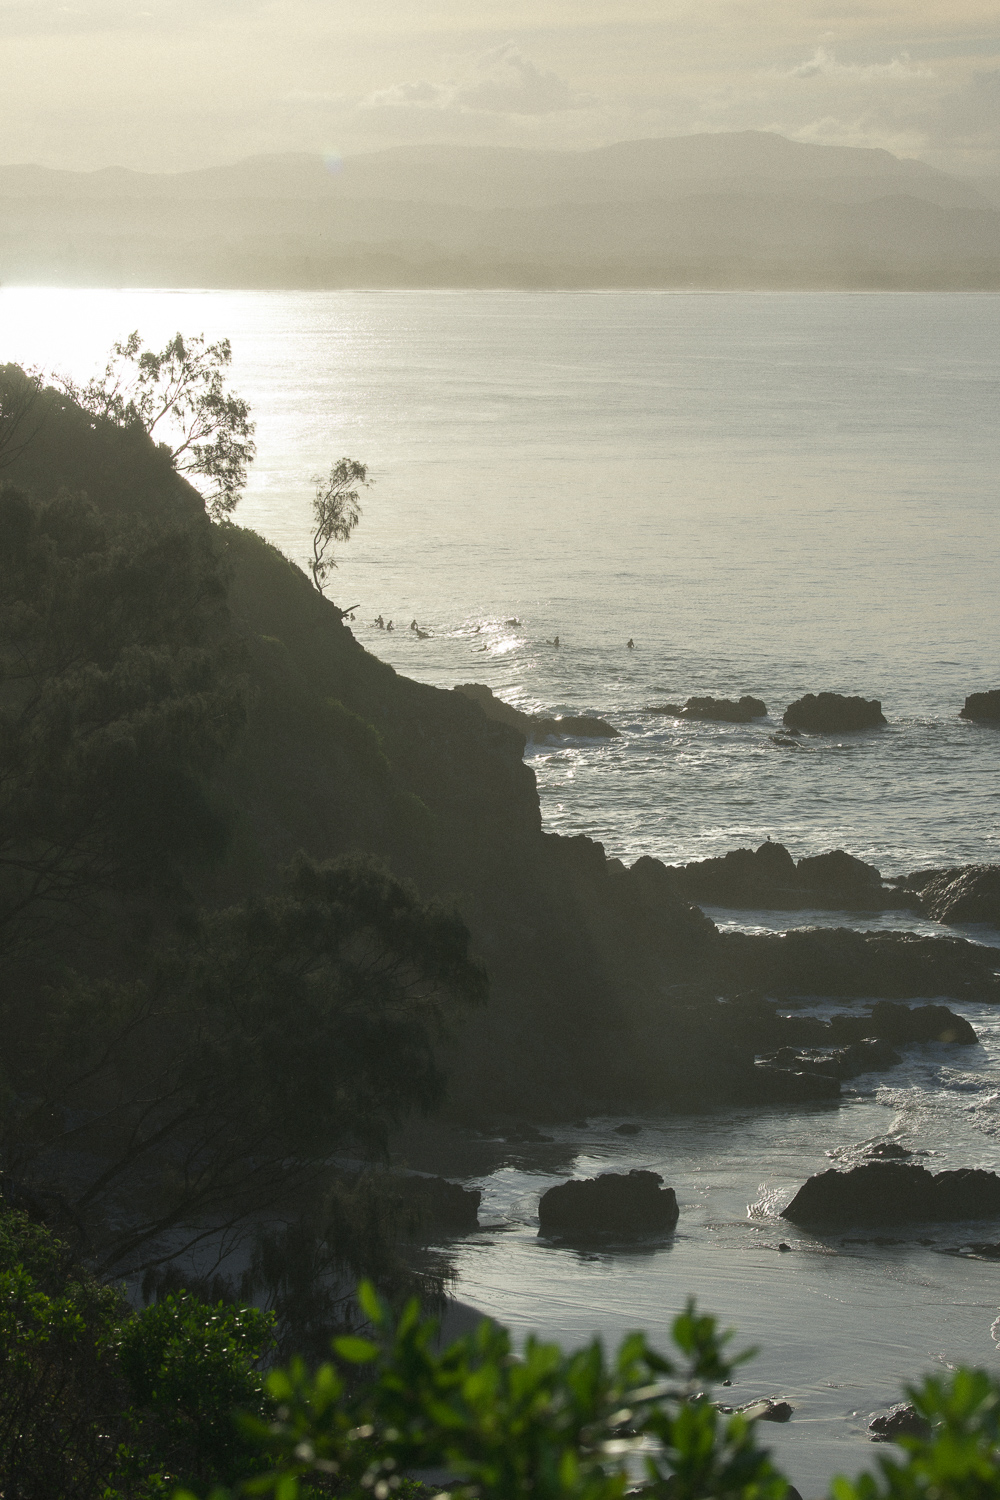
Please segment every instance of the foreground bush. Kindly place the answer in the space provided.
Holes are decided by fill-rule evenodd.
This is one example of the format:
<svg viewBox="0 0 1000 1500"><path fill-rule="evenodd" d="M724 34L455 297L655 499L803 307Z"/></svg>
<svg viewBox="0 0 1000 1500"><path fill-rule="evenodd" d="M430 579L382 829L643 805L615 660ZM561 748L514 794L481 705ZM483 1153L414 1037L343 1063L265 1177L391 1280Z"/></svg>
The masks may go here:
<svg viewBox="0 0 1000 1500"><path fill-rule="evenodd" d="M259 1445L233 1421L234 1407L261 1417L271 1409L263 1389L261 1362L273 1346L272 1317L255 1309L207 1305L182 1292L136 1314L116 1289L100 1285L70 1259L64 1245L21 1213L0 1207L0 1492L5 1500L166 1500L178 1485L233 1483L268 1467Z"/></svg>
<svg viewBox="0 0 1000 1500"><path fill-rule="evenodd" d="M270 1375L265 1387L277 1410L271 1420L243 1418L242 1428L269 1460L269 1471L230 1491L215 1490L210 1500L253 1495L293 1500L325 1494L403 1500L414 1486L406 1471L445 1467L452 1476L447 1492L457 1500L620 1500L627 1492L656 1500L782 1500L791 1488L758 1443L755 1423L740 1415L722 1416L706 1388L725 1379L745 1355L729 1360L713 1319L689 1307L673 1322L674 1359L654 1353L640 1333L629 1336L609 1361L598 1340L573 1354L533 1339L515 1356L509 1334L489 1322L438 1353L434 1345L436 1327L411 1303L395 1326L371 1290L362 1288L362 1302L377 1337L336 1339L336 1361L310 1374L299 1361ZM900 1439L902 1454L879 1455L876 1474L831 1481L831 1500L995 1500L1000 1493L1000 1382L979 1371L960 1370L949 1378L929 1378L907 1395L931 1425L931 1437Z"/></svg>
<svg viewBox="0 0 1000 1500"><path fill-rule="evenodd" d="M181 1290L136 1314L115 1289L100 1286L46 1229L0 1205L0 1494L7 1500L181 1500L268 1496L275 1500L428 1500L435 1493L407 1475L445 1469L454 1500L622 1500L627 1491L650 1500L783 1500L791 1488L759 1442L754 1421L717 1410L710 1391L747 1355L731 1358L713 1320L690 1305L672 1324L673 1354L664 1358L635 1333L608 1359L598 1341L570 1354L533 1338L515 1355L509 1333L489 1322L440 1351L435 1326L412 1301L396 1321L369 1286L358 1294L373 1336L336 1338L333 1361L311 1372L300 1359L264 1375L263 1366L274 1354L274 1317L252 1308L208 1304ZM908 1437L878 1453L875 1474L832 1481L830 1500L994 1500L1000 1493L1000 1380L964 1368L947 1377L931 1377L906 1394L930 1426L928 1438Z"/></svg>

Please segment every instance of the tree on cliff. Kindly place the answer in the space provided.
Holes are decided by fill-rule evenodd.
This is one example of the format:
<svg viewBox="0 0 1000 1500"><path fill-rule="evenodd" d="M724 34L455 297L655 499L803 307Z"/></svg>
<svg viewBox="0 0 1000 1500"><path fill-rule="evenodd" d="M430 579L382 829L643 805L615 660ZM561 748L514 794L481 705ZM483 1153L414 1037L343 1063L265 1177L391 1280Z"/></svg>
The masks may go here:
<svg viewBox="0 0 1000 1500"><path fill-rule="evenodd" d="M218 521L231 513L241 497L256 450L248 402L225 388L226 372L233 356L228 338L207 346L203 335L184 336L179 332L158 352L146 349L137 330L123 343L115 343L104 373L81 386L66 377L61 383L74 400L94 415L123 426L137 423L158 441L165 441L177 471L195 481L207 481L203 493L211 516Z"/></svg>
<svg viewBox="0 0 1000 1500"><path fill-rule="evenodd" d="M333 464L327 479L317 478L313 509L313 552L309 563L315 587L321 594L326 590L328 577L336 563L330 550L334 542L347 542L361 517L360 487L368 487L374 482L368 479L366 465L345 457Z"/></svg>

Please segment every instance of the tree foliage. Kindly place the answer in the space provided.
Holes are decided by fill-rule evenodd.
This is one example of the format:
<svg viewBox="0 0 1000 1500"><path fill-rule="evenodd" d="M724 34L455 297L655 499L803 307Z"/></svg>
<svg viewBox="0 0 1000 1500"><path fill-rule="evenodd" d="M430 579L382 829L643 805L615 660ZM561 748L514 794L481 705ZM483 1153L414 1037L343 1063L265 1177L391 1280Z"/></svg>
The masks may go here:
<svg viewBox="0 0 1000 1500"><path fill-rule="evenodd" d="M445 1084L435 1048L449 1015L484 996L483 973L468 955L468 933L456 916L420 902L415 893L366 859L319 865L302 857L291 870L284 893L210 915L151 958L147 975L133 982L75 980L51 986L31 1009L29 1026L17 1000L0 1008L8 1035L18 1042L7 1065L9 1098L2 1142L7 1161L32 1179L60 1180L69 1208L84 1227L92 1255L103 1271L139 1271L207 1238L218 1244L263 1211L287 1204L328 1175L328 1157L349 1143L367 1153L381 1149L389 1123L440 1102ZM169 1252L159 1247L166 1233L173 1235Z"/></svg>
<svg viewBox="0 0 1000 1500"><path fill-rule="evenodd" d="M0 469L6 468L16 462L38 435L44 418L40 402L44 380L38 371L26 371L15 365L0 366Z"/></svg>
<svg viewBox="0 0 1000 1500"><path fill-rule="evenodd" d="M651 1500L783 1500L791 1487L760 1444L758 1420L720 1411L710 1390L749 1355L730 1358L715 1322L690 1303L672 1324L673 1355L659 1355L640 1333L629 1335L610 1359L598 1341L570 1354L531 1337L517 1355L508 1333L490 1322L442 1350L436 1345L436 1324L411 1303L395 1323L370 1287L359 1292L373 1335L334 1340L335 1361L310 1372L300 1359L270 1374L265 1385L275 1409L268 1420L251 1413L242 1424L268 1462L267 1471L233 1489L213 1491L213 1500L252 1495L297 1500L320 1493L378 1500L404 1499L411 1469L448 1468L448 1497L465 1500L622 1500L626 1493ZM880 1456L877 1473L831 1480L830 1500L993 1500L1000 1490L1000 1380L981 1371L961 1368L947 1376L929 1377L906 1392L930 1426L927 1437L900 1437L902 1455Z"/></svg>
<svg viewBox="0 0 1000 1500"><path fill-rule="evenodd" d="M232 1418L235 1407L262 1417L268 1410L261 1365L274 1343L270 1316L251 1308L209 1306L186 1294L135 1314L117 1288L101 1286L69 1256L66 1246L22 1213L0 1207L0 1487L7 1500L167 1500L177 1485L230 1483L262 1469L262 1458Z"/></svg>
<svg viewBox="0 0 1000 1500"><path fill-rule="evenodd" d="M333 542L348 542L361 517L360 489L372 485L366 465L345 457L332 464L327 480L317 479L313 507L313 521L312 556L309 564L315 586L321 594L325 591L330 572L337 566L332 551Z"/></svg>
<svg viewBox="0 0 1000 1500"><path fill-rule="evenodd" d="M66 378L63 386L79 404L96 416L123 426L137 424L158 441L167 443L176 470L201 486L212 518L221 519L232 513L246 484L248 467L255 457L254 424L247 401L226 389L226 373L233 357L229 339L208 345L203 335L176 334L159 352L145 348L137 330L124 342L115 344L104 373L81 386Z"/></svg>
<svg viewBox="0 0 1000 1500"><path fill-rule="evenodd" d="M207 781L243 721L242 690L224 648L225 591L208 535L194 527L161 527L129 518L101 516L86 499L64 495L43 503L8 488L0 492L0 955L38 942L55 914L73 910L90 921L107 893L177 895L183 890L185 869L220 850L225 831L207 790Z"/></svg>

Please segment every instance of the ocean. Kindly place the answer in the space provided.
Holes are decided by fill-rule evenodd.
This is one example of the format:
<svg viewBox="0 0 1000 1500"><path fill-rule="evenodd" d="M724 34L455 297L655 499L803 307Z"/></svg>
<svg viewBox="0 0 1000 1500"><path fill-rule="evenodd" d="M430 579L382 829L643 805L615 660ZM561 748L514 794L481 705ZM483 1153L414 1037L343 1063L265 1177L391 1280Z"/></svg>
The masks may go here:
<svg viewBox="0 0 1000 1500"><path fill-rule="evenodd" d="M259 454L237 518L303 561L315 479L343 454L369 464L373 480L355 538L341 550L330 596L356 609L358 639L401 672L441 687L480 681L524 709L601 715L622 732L619 740L530 745L546 828L600 839L610 856L686 861L775 838L797 857L840 846L886 873L1000 858L1000 733L957 718L966 694L1000 686L998 475L1000 471L1000 297L988 294L382 293L115 292L1 288L0 357L84 377L135 327L155 346L179 329L233 340L232 383L255 408ZM939 1166L1000 1166L1000 1029L994 1012L970 1006L978 1048L909 1048L904 1068L855 1080L838 1108L729 1112L650 1122L626 1140L605 1119L559 1135L574 1173L652 1165L678 1191L682 1221L670 1241L632 1253L582 1254L540 1243L533 1211L552 1174L515 1163L483 1180L485 1231L457 1249L458 1294L523 1332L530 1328L570 1341L645 1325L659 1340L689 1290L763 1352L739 1377L742 1391L788 1397L797 1412L773 1440L802 1492L819 1494L829 1473L871 1461L862 1419L922 1370L965 1358L996 1369L1000 1274L990 1262L942 1253L964 1244L962 1226L892 1243L790 1234L774 1215L804 1178L864 1141L893 1137ZM786 704L822 689L880 698L889 725L884 731L811 740L795 754L770 739ZM764 698L770 718L750 726L686 725L645 710L703 693ZM758 929L837 919L830 915L711 912L724 925ZM935 926L895 915L852 919L856 926ZM966 935L1000 945L1000 933L979 929Z"/></svg>

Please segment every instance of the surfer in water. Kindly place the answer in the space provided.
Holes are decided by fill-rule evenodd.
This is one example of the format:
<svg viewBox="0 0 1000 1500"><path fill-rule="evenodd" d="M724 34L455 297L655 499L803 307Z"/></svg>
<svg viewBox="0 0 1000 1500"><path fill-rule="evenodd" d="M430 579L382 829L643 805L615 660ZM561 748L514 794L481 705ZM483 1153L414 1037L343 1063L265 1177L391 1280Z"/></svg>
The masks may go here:
<svg viewBox="0 0 1000 1500"><path fill-rule="evenodd" d="M629 638L627 645L627 649L635 649L634 639Z"/></svg>

